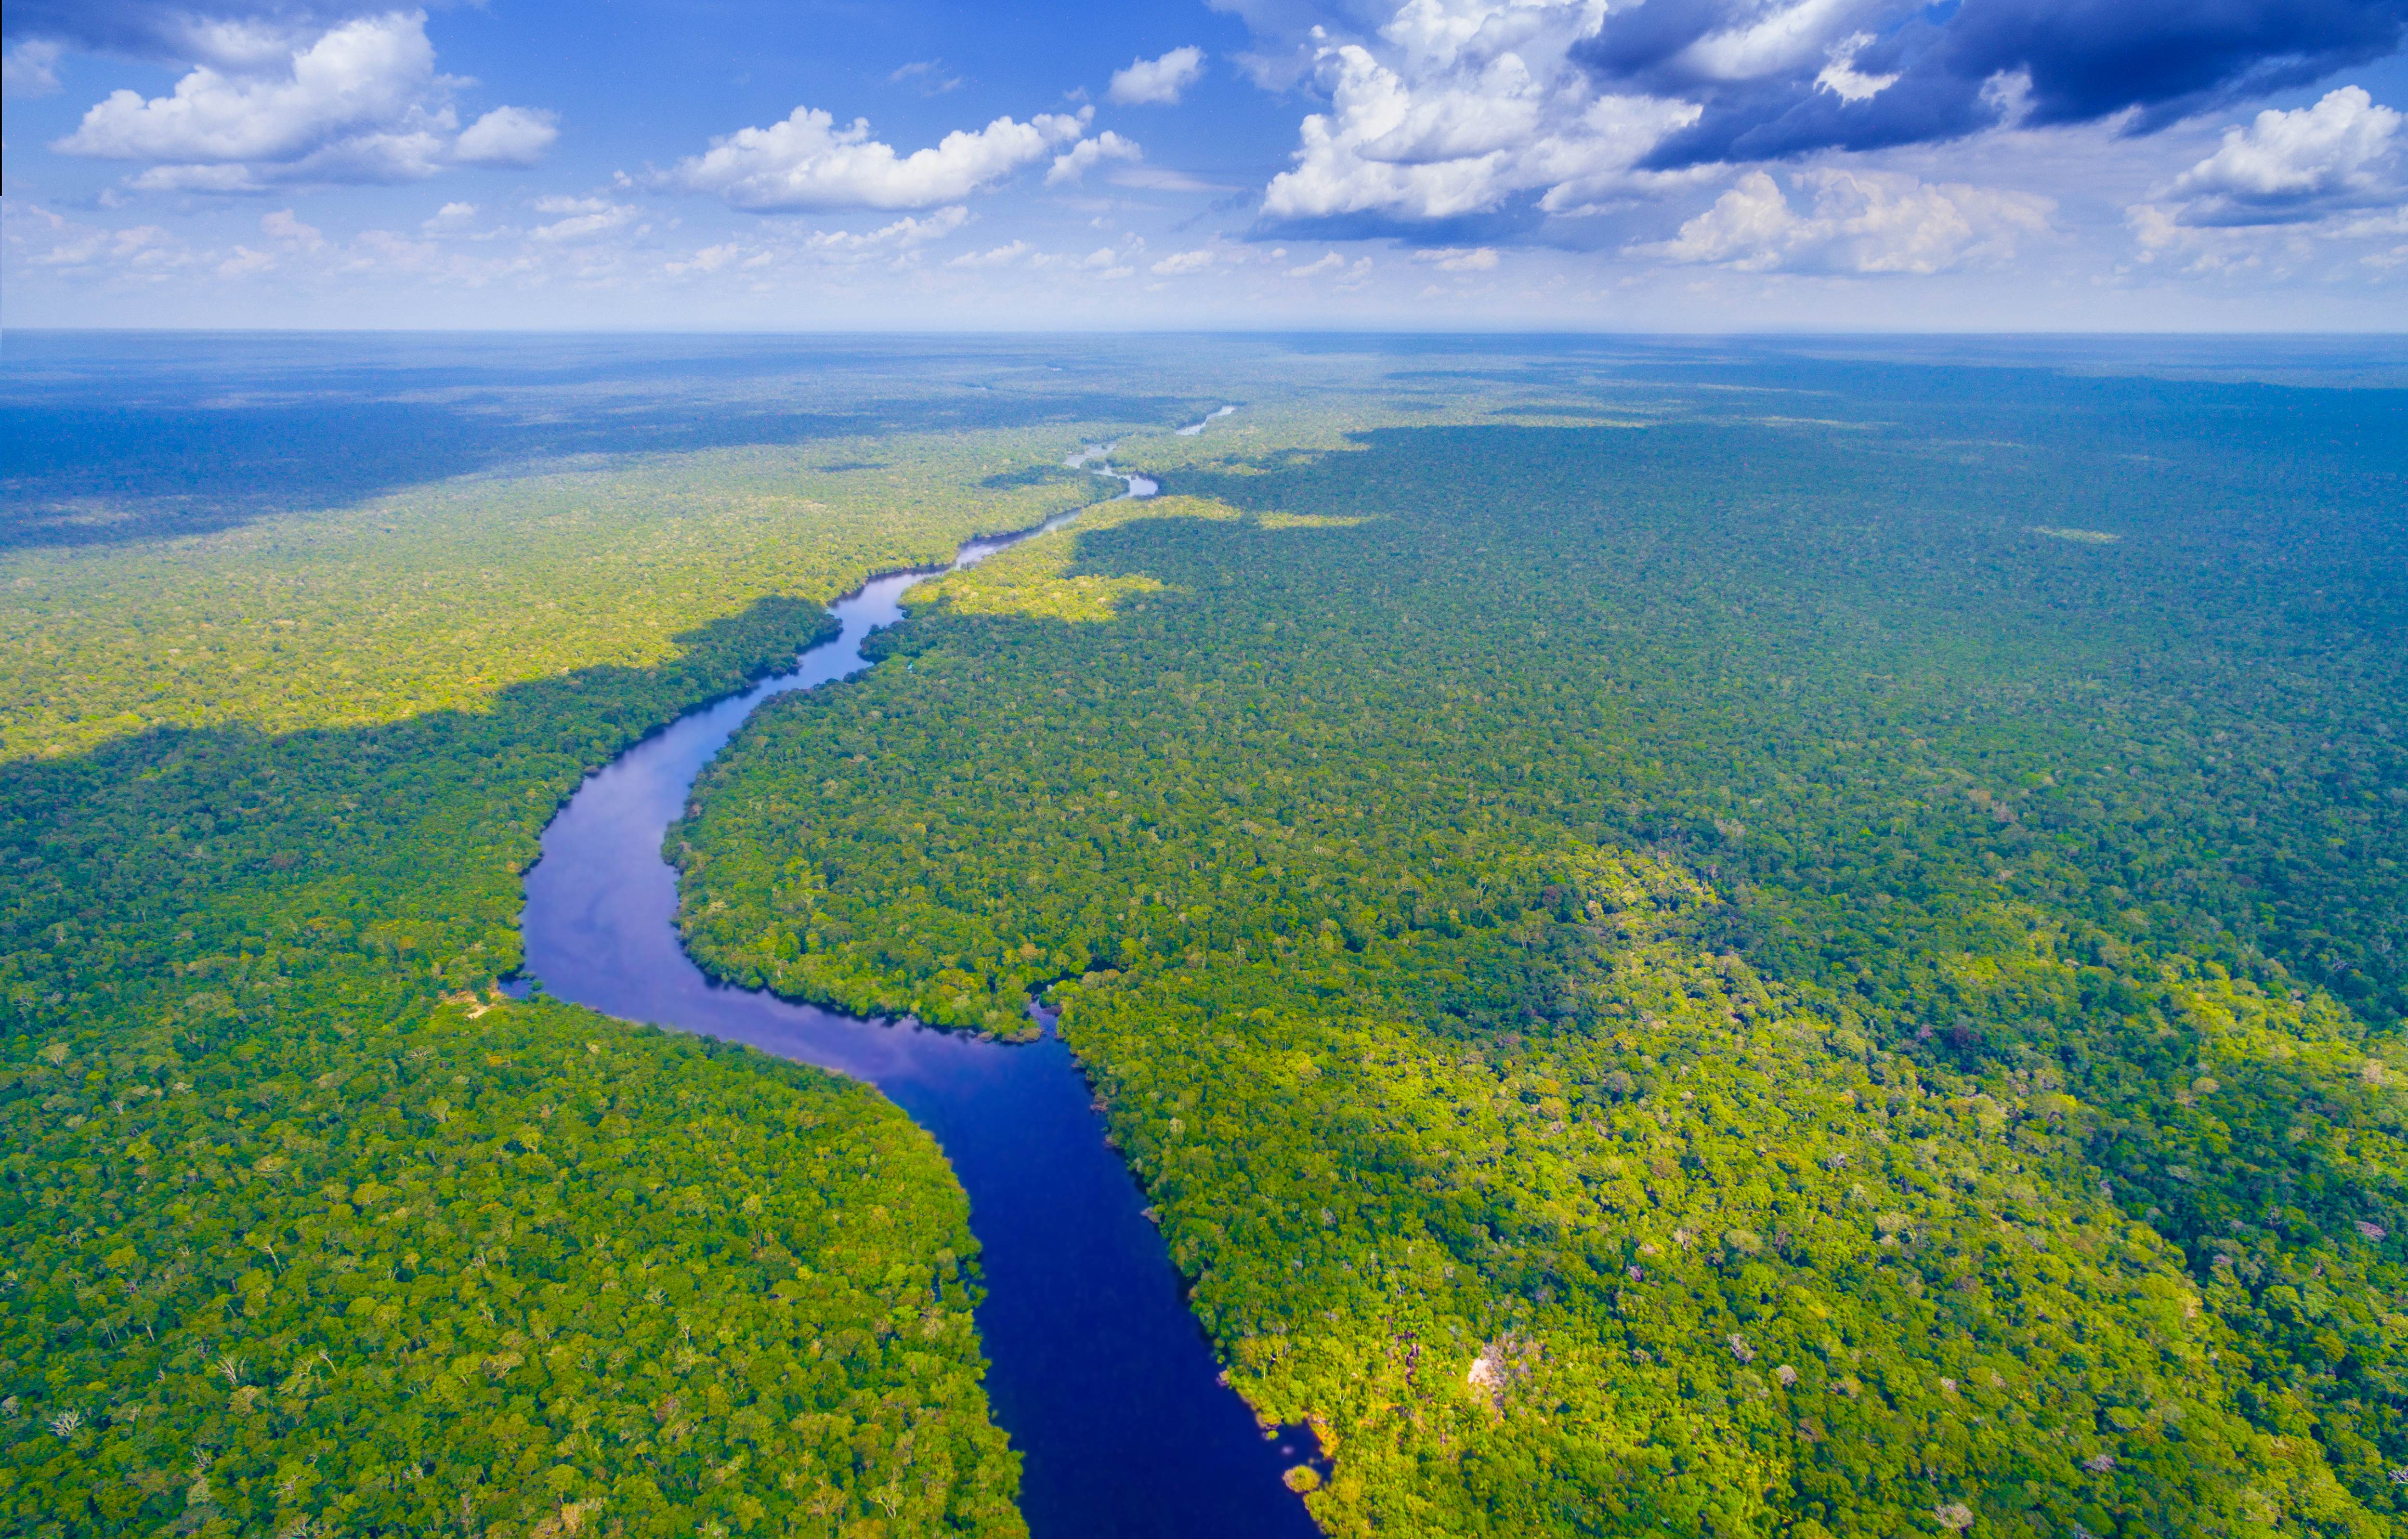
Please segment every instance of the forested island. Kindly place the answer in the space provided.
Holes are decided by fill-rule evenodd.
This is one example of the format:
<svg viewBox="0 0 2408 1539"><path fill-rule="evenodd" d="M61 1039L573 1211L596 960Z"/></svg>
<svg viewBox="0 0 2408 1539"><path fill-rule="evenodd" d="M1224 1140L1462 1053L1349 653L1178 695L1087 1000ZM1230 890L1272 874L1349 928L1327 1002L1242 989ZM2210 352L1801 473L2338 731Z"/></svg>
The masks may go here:
<svg viewBox="0 0 2408 1539"><path fill-rule="evenodd" d="M476 453L360 394L394 450L336 488L189 486L190 465L104 474L26 452L0 557L0 991L5 1012L0 1509L22 1533L1019 1534L1017 1462L983 1390L976 1220L934 1141L873 1089L757 1053L498 991L519 966L520 883L544 825L587 773L676 715L783 664L860 580L1085 505L1078 522L922 589L866 677L762 707L671 829L690 951L731 984L1004 1038L1054 1004L1231 1381L1266 1422L1310 1423L1326 1458L1294 1478L1334 1534L2386 1534L2408 1532L2408 741L2402 741L2405 409L2399 392L1743 349L1457 343L899 347L768 365L737 396L719 359L603 431L530 385ZM1165 495L1123 504L1062 458L1109 438ZM4 405L36 447L84 432L19 390Z"/></svg>

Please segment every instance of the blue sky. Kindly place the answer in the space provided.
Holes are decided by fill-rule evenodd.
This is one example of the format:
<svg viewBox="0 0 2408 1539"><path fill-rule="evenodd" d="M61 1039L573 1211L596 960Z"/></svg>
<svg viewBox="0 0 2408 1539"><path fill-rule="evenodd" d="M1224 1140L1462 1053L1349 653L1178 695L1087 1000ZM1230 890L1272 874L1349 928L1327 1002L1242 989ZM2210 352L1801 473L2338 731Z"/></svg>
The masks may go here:
<svg viewBox="0 0 2408 1539"><path fill-rule="evenodd" d="M1645 329L2400 329L2408 325L2408 0L1242 0L1152 6L658 3L444 5L23 0L7 7L3 321L11 325L734 327L1464 327Z"/></svg>

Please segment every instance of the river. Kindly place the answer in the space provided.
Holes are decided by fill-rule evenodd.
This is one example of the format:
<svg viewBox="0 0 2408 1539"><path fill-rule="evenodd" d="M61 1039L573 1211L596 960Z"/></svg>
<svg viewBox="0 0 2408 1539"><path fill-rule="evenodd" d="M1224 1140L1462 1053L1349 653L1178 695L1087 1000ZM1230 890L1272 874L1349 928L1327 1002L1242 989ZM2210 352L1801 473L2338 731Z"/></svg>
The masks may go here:
<svg viewBox="0 0 2408 1539"><path fill-rule="evenodd" d="M938 1139L968 1195L988 1291L977 1313L995 1417L1024 1458L1023 1510L1037 1539L1277 1539L1318 1532L1281 1473L1316 1458L1302 1429L1262 1432L1245 1404L1218 1380L1218 1367L1129 1172L1109 1144L1091 1091L1068 1048L1052 1031L1025 1046L853 1017L710 981L684 952L676 928L677 876L661 854L666 828L685 805L693 780L764 699L844 679L867 668L860 648L870 632L902 619L902 596L927 572L882 575L830 607L842 633L800 654L794 669L683 717L590 777L549 827L526 881L525 973L552 995L622 1018L747 1043L875 1085ZM972 565L1028 536L974 540L947 570ZM1154 494L1151 480L1122 474L1132 497ZM1093 444L1068 464L1101 462L1111 446Z"/></svg>

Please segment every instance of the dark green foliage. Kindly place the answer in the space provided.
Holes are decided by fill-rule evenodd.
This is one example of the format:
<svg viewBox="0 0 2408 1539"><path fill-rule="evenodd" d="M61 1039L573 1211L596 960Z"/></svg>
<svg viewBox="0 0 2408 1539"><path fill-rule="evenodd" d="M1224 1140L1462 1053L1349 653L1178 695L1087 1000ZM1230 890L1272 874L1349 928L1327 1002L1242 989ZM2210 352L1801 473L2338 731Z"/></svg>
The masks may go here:
<svg viewBox="0 0 2408 1539"><path fill-rule="evenodd" d="M1080 537L1075 564L1026 546L961 582L889 643L913 666L765 712L707 779L683 840L688 933L711 966L790 991L992 1029L1048 979L1082 972L1064 1013L1239 1385L1268 1414L1316 1418L1338 1463L1314 1509L1334 1532L2003 1533L2395 1532L2408 1516L2408 1116L2401 1083L2408 834L2401 405L2389 396L1799 369L1827 424L1733 420L1631 430L1447 429L1374 434L1359 451L1174 475L1182 498Z"/></svg>
<svg viewBox="0 0 2408 1539"><path fill-rule="evenodd" d="M58 1029L89 1015L266 1026L282 1010L315 1008L316 974L365 969L378 988L406 997L482 985L519 965L520 872L534 860L542 826L587 771L689 704L735 690L827 628L819 606L778 598L684 640L685 652L665 669L598 669L505 691L487 712L440 712L379 728L308 731L274 739L244 728L156 732L79 757L0 765L0 848L13 873L0 892L0 976L14 1034Z"/></svg>
<svg viewBox="0 0 2408 1539"><path fill-rule="evenodd" d="M1063 465L1037 464L990 475L978 483L985 489L1013 489L1050 485L1075 485L1091 484L1087 472Z"/></svg>

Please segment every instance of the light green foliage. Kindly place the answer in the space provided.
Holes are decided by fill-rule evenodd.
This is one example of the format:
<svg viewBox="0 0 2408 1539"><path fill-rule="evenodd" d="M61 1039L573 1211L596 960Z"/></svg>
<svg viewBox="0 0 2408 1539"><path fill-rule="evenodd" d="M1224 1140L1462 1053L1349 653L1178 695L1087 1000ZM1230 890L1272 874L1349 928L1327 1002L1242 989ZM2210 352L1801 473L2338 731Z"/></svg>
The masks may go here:
<svg viewBox="0 0 2408 1539"><path fill-rule="evenodd" d="M713 1044L638 1032L558 1005L444 1010L389 1027L257 1038L188 1062L166 1031L109 1046L62 1043L7 1075L9 1271L12 1416L0 1503L17 1532L782 1532L890 1518L909 1531L1017 1534L1016 1463L982 1414L966 1204L930 1143L893 1106L829 1076ZM68 1126L25 1148L34 1106Z"/></svg>
<svg viewBox="0 0 2408 1539"><path fill-rule="evenodd" d="M0 554L0 751L12 756L80 751L152 727L247 725L270 732L386 723L439 710L484 710L501 688L590 667L654 667L671 654L677 630L736 615L766 597L832 597L885 567L939 563L970 535L1026 527L1096 496L1091 478L1014 475L1056 458L1068 434L1058 428L814 441L803 447L707 451L507 478L463 478L337 510L285 514L192 539L140 546Z"/></svg>
<svg viewBox="0 0 2408 1539"><path fill-rule="evenodd" d="M1780 377L1849 424L1697 418L1649 428L1381 432L1354 451L1223 466L1186 447L1165 486L1252 517L1144 517L1078 536L1077 561L1015 551L979 573L987 590L1094 579L1124 585L1110 618L930 600L866 683L765 710L708 777L680 840L691 943L727 976L986 1029L1065 973L1064 1014L1236 1381L1266 1414L1313 1418L1338 1463L1312 1507L1332 1532L1792 1533L2385 1533L2408 1521L2408 1160L2400 924L2408 780L2401 739L2397 406L2337 393L2263 398L2217 388L1821 374ZM2069 543L2028 531L2040 511L2126 538Z"/></svg>
<svg viewBox="0 0 2408 1539"><path fill-rule="evenodd" d="M1393 1016L1348 1007L1368 983L1347 963L1298 969L1325 1003L1302 1004L1254 977L1197 969L1177 992L1111 987L1077 996L1078 1039L1105 1064L1107 1092L1133 1104L1125 1142L1168 1211L1173 1252L1199 1272L1196 1302L1268 1414L1326 1422L1340 1472L1322 1517L1335 1530L1725 1532L1896 1532L1928 1514L1935 1490L1971 1503L2000 1532L2246 1531L2270 1509L2372 1533L2307 1438L2289 1444L2249 1422L2236 1345L2162 1239L2086 1187L2078 1125L1873 1051L1731 959L1676 943L1604 944L1540 907L1517 927L1568 966L1593 1036L1523 1043L1509 1054L1453 1053ZM1268 1146L1245 1129L1301 1121L1313 1141ZM1222 1047L1200 1071L1175 1061L1208 1041Z"/></svg>
<svg viewBox="0 0 2408 1539"><path fill-rule="evenodd" d="M1111 503L1081 515L1075 526L1047 531L1014 548L1008 560L983 563L946 576L914 591L915 603L939 599L961 613L1039 617L1071 624L1113 619L1126 596L1158 591L1162 584L1145 576L1107 577L1072 571L1079 539L1138 518L1240 516L1224 505L1170 498Z"/></svg>

